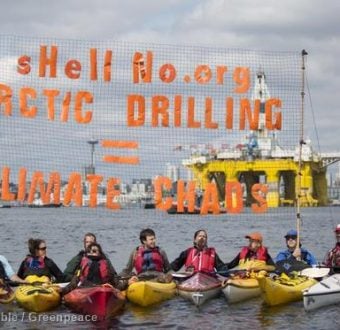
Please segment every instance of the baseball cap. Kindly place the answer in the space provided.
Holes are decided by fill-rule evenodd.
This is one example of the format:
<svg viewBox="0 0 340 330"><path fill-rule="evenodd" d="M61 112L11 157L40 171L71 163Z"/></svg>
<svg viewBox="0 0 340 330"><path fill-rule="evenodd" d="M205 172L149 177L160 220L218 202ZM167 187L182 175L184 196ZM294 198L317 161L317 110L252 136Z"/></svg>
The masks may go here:
<svg viewBox="0 0 340 330"><path fill-rule="evenodd" d="M249 234L244 237L248 239L256 240L262 243L263 239L262 235L260 234L262 233L257 232L253 232Z"/></svg>
<svg viewBox="0 0 340 330"><path fill-rule="evenodd" d="M296 236L297 238L297 231L294 229L292 229L287 232L287 233L284 237L286 238L292 236Z"/></svg>

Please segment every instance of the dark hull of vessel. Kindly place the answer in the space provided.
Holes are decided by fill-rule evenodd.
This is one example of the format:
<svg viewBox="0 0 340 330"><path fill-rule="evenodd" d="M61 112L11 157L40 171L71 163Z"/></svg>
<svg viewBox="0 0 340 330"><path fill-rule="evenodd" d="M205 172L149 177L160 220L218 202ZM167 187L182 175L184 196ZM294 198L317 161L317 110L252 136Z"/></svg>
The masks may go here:
<svg viewBox="0 0 340 330"><path fill-rule="evenodd" d="M51 204L40 205L36 205L32 204L28 205L28 207L33 208L57 208L62 206L62 203L56 204L51 203Z"/></svg>

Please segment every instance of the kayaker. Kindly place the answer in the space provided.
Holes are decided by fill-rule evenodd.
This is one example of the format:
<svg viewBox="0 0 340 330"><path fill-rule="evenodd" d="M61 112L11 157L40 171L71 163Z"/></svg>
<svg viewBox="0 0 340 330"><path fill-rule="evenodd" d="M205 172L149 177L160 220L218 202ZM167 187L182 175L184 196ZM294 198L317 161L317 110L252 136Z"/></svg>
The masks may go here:
<svg viewBox="0 0 340 330"><path fill-rule="evenodd" d="M13 269L6 258L2 255L0 255L0 280L5 281L5 282L9 280L15 282L22 283L26 283L25 280L24 280L17 275L13 270Z"/></svg>
<svg viewBox="0 0 340 330"><path fill-rule="evenodd" d="M284 237L286 241L287 249L279 252L274 260L278 267L277 267L280 272L284 272L288 273L294 271L299 271L305 268L310 267L317 267L317 261L313 254L307 250L301 247L301 242L299 247L297 244L297 231L294 229L290 229Z"/></svg>
<svg viewBox="0 0 340 330"><path fill-rule="evenodd" d="M273 260L269 254L267 248L263 246L263 237L261 233L257 232L252 232L244 237L249 240L248 246L244 246L235 258L231 262L227 264L229 270L237 267L242 270L275 270L275 265Z"/></svg>
<svg viewBox="0 0 340 330"><path fill-rule="evenodd" d="M223 271L227 270L225 264L221 260L213 247L208 247L207 243L208 237L206 230L201 229L194 232L194 237L193 246L181 252L178 258L176 258L171 264L171 268L175 271L179 271L184 265L185 271L192 272L199 272L212 273L216 271Z"/></svg>
<svg viewBox="0 0 340 330"><path fill-rule="evenodd" d="M45 240L40 239L36 239L30 238L28 244L29 253L26 257L22 262L17 273L20 278L25 278L30 275L45 276L49 277L51 281L61 282L65 282L65 277L63 273L59 268L54 262L54 261L46 256L46 252L47 246Z"/></svg>
<svg viewBox="0 0 340 330"><path fill-rule="evenodd" d="M156 237L155 233L152 229L148 228L142 230L140 233L140 239L141 245L134 249L131 253L127 264L120 274L122 276L132 276L129 281L130 284L138 280L138 275L141 277L151 279L156 279L160 282L171 282L172 278L171 274L167 274L170 270L170 265L165 251L156 245ZM133 270L135 270L137 276L134 275Z"/></svg>
<svg viewBox="0 0 340 330"><path fill-rule="evenodd" d="M127 285L127 281L120 280L115 270L112 271L112 266L107 259L103 252L100 244L96 243L91 243L87 248L85 254L82 258L80 263L80 267L76 275L74 275L70 283L64 288L61 291L63 295L67 293L80 286L87 287L95 285L109 284L121 290L126 289Z"/></svg>
<svg viewBox="0 0 340 330"><path fill-rule="evenodd" d="M336 242L335 247L334 247L328 251L324 259L323 264L327 267L333 268L331 269L331 273L332 272L340 273L340 224L338 224L334 230L335 234Z"/></svg>
<svg viewBox="0 0 340 330"><path fill-rule="evenodd" d="M97 242L96 235L90 232L89 232L84 235L83 242L83 244L84 248L75 256L68 262L64 271L66 281L70 281L80 268L80 264L82 259L86 254L86 250L89 246L90 244L95 243ZM115 271L112 265L111 264L109 259L107 259L110 265L112 273L114 271ZM105 253L104 256L106 258Z"/></svg>

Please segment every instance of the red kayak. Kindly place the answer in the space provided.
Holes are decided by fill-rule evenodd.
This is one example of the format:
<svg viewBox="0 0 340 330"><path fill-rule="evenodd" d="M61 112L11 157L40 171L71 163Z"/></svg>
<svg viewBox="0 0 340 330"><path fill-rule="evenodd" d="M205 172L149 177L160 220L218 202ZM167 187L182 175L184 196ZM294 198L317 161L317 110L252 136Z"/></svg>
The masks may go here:
<svg viewBox="0 0 340 330"><path fill-rule="evenodd" d="M198 307L202 305L206 301L219 295L221 291L221 282L216 278L205 273L197 272L192 276L188 279L179 284L178 285L178 293L183 297L191 301Z"/></svg>
<svg viewBox="0 0 340 330"><path fill-rule="evenodd" d="M121 291L110 286L96 286L94 287L80 287L73 290L64 296L65 304L72 310L78 313L86 315L92 315L96 316L100 319L105 319L114 316L122 309L124 305L126 300L125 295Z"/></svg>

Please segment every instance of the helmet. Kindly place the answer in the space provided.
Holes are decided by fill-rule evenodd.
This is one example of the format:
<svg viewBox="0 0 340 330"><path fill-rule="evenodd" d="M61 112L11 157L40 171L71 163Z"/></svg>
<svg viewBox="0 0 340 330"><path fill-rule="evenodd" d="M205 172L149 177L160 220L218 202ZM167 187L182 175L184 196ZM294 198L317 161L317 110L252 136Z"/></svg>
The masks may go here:
<svg viewBox="0 0 340 330"><path fill-rule="evenodd" d="M334 231L335 233L339 233L340 235L340 224L338 224L335 229Z"/></svg>

